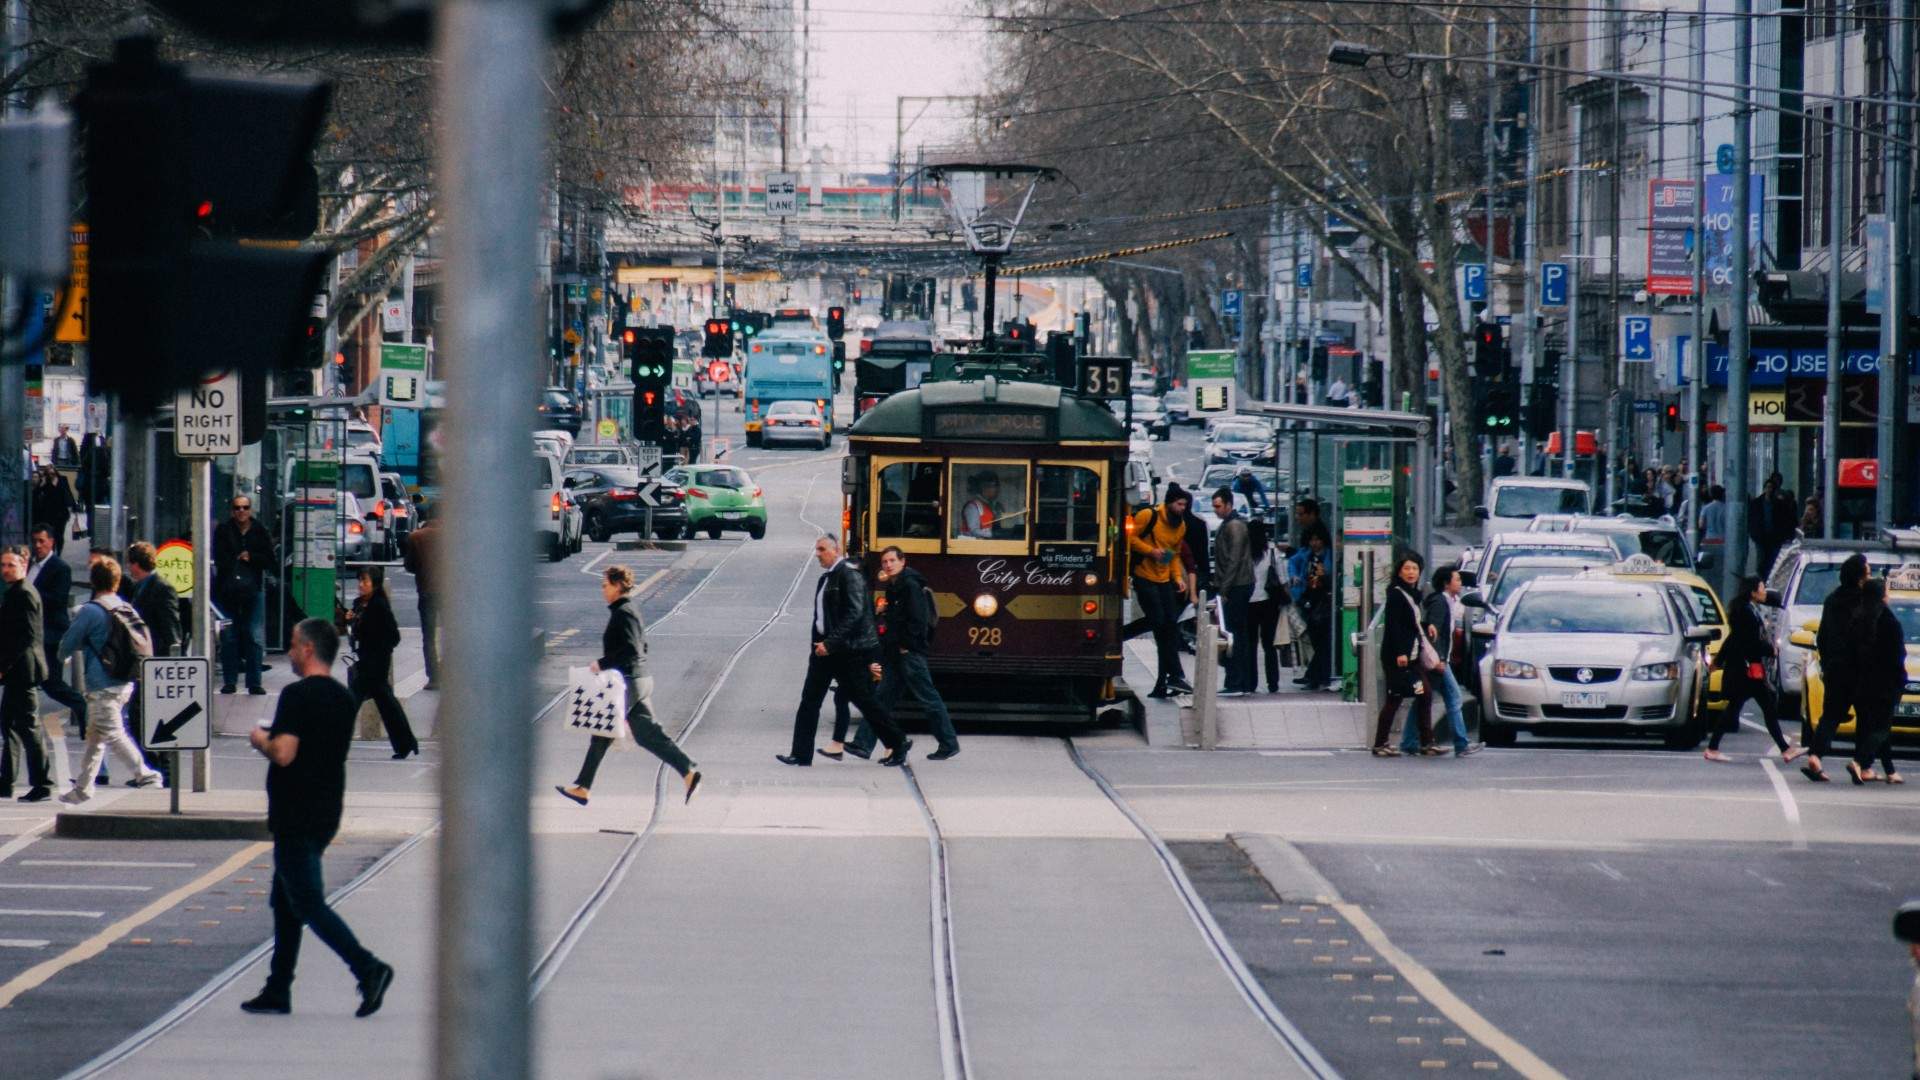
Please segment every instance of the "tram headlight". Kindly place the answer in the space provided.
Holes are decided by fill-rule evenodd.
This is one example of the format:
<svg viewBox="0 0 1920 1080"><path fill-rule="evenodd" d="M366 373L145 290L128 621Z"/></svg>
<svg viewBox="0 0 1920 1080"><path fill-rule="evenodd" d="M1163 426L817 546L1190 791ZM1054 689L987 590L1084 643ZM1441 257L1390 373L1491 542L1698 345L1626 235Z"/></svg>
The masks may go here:
<svg viewBox="0 0 1920 1080"><path fill-rule="evenodd" d="M972 605L974 613L980 618L989 618L996 614L999 606L997 598L992 594L983 593L975 598Z"/></svg>
<svg viewBox="0 0 1920 1080"><path fill-rule="evenodd" d="M1090 588L1096 586L1099 580L1097 574L1088 571L1083 577L1083 585Z"/></svg>

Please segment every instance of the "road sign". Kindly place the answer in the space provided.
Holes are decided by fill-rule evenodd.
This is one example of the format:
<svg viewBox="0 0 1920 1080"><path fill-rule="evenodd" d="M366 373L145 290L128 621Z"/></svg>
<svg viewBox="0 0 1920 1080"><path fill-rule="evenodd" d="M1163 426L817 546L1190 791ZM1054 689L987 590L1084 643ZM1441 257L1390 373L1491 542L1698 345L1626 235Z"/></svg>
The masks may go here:
<svg viewBox="0 0 1920 1080"><path fill-rule="evenodd" d="M1222 293L1221 311L1223 316L1238 317L1242 315L1242 292L1238 290L1227 290Z"/></svg>
<svg viewBox="0 0 1920 1080"><path fill-rule="evenodd" d="M383 342L381 346L381 387L380 404L384 407L421 407L423 403L426 368L426 346Z"/></svg>
<svg viewBox="0 0 1920 1080"><path fill-rule="evenodd" d="M1186 356L1186 374L1189 380L1204 379L1234 379L1237 359L1235 350L1217 349L1213 350L1189 350Z"/></svg>
<svg viewBox="0 0 1920 1080"><path fill-rule="evenodd" d="M1644 362L1651 363L1654 359L1652 321L1651 316L1629 315L1622 317L1621 333L1623 360L1636 363Z"/></svg>
<svg viewBox="0 0 1920 1080"><path fill-rule="evenodd" d="M1313 269L1311 263L1303 263L1296 270L1296 286L1302 288L1311 288L1313 283Z"/></svg>
<svg viewBox="0 0 1920 1080"><path fill-rule="evenodd" d="M1731 144L1719 144L1716 150L1715 159L1716 169L1719 174L1729 175L1733 173L1735 165L1735 147Z"/></svg>
<svg viewBox="0 0 1920 1080"><path fill-rule="evenodd" d="M67 284L62 296L60 312L55 322L55 341L61 343L86 343L89 339L89 246L87 226L76 224L71 231L71 267Z"/></svg>
<svg viewBox="0 0 1920 1080"><path fill-rule="evenodd" d="M1659 400L1654 399L1634 399L1633 404L1633 412L1637 414L1658 414L1661 408Z"/></svg>
<svg viewBox="0 0 1920 1080"><path fill-rule="evenodd" d="M655 475L661 471L662 464L660 447L656 445L643 445L634 448L635 464L642 476Z"/></svg>
<svg viewBox="0 0 1920 1080"><path fill-rule="evenodd" d="M766 189L766 207L770 216L787 217L797 214L797 192L798 174L793 172L776 172L767 174Z"/></svg>
<svg viewBox="0 0 1920 1080"><path fill-rule="evenodd" d="M176 539L160 544L155 553L156 567L155 572L183 598L192 596L195 582L192 545L186 541Z"/></svg>
<svg viewBox="0 0 1920 1080"><path fill-rule="evenodd" d="M1464 296L1468 301L1485 301L1487 297L1487 266L1483 264L1466 264L1462 269Z"/></svg>
<svg viewBox="0 0 1920 1080"><path fill-rule="evenodd" d="M408 331L408 312L403 299L388 299L381 306L382 332L400 334Z"/></svg>
<svg viewBox="0 0 1920 1080"><path fill-rule="evenodd" d="M211 660L203 657L150 657L142 660L140 680L142 742L149 750L204 750L210 748L211 716Z"/></svg>
<svg viewBox="0 0 1920 1080"><path fill-rule="evenodd" d="M618 438L619 431L617 421L611 418L606 418L599 421L596 428L597 436L603 440L613 440Z"/></svg>
<svg viewBox="0 0 1920 1080"><path fill-rule="evenodd" d="M658 481L647 480L636 489L637 496L642 503L649 507L658 507L661 503L656 497L661 489Z"/></svg>
<svg viewBox="0 0 1920 1080"><path fill-rule="evenodd" d="M177 456L226 456L239 454L241 447L241 381L238 372L229 371L201 378L200 384L175 393L174 448Z"/></svg>

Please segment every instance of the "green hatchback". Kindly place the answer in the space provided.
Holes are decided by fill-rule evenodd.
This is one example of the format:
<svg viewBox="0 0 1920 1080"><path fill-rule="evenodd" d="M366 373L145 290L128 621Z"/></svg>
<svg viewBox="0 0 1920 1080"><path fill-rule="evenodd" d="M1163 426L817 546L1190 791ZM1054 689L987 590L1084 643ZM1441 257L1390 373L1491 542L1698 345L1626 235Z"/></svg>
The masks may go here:
<svg viewBox="0 0 1920 1080"><path fill-rule="evenodd" d="M766 508L762 490L744 469L725 465L693 465L676 467L665 474L665 479L684 490L688 536L703 530L711 539L717 539L726 531L744 531L753 539L763 538L766 528Z"/></svg>

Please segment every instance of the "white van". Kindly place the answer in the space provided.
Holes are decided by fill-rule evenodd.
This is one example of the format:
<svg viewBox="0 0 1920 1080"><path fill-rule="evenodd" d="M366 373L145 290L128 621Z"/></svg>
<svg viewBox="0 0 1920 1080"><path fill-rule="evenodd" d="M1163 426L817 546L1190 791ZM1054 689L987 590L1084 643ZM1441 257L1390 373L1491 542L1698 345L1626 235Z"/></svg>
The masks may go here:
<svg viewBox="0 0 1920 1080"><path fill-rule="evenodd" d="M1559 478L1507 476L1493 480L1489 504L1476 507L1476 514L1483 522L1483 541L1503 532L1525 530L1535 516L1547 514L1587 514L1591 512L1591 487L1584 481Z"/></svg>
<svg viewBox="0 0 1920 1080"><path fill-rule="evenodd" d="M564 485L561 458L538 448L531 455L536 552L545 554L550 561L558 562L581 548L583 521L581 511Z"/></svg>

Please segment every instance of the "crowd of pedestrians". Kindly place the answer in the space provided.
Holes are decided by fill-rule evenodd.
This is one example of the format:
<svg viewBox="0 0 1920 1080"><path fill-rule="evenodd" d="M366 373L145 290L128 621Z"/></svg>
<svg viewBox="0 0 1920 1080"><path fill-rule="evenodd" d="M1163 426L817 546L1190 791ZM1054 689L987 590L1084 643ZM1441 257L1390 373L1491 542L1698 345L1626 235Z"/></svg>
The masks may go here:
<svg viewBox="0 0 1920 1080"><path fill-rule="evenodd" d="M1462 711L1462 683L1472 681L1455 670L1469 663L1463 632L1465 614L1460 602L1461 578L1456 566L1442 566L1430 576L1431 594L1421 594L1423 563L1417 554L1403 553L1395 562L1385 601L1380 659L1385 691L1370 752L1376 757L1443 756L1448 748L1438 743L1431 716L1434 697L1441 697L1455 757L1477 753L1483 746L1469 740ZM1398 748L1389 745L1392 724L1403 704L1408 712Z"/></svg>
<svg viewBox="0 0 1920 1080"><path fill-rule="evenodd" d="M1803 773L1814 782L1828 781L1822 759L1830 754L1834 731L1852 715L1855 722L1854 754L1845 767L1854 785L1881 780L1889 784L1903 784L1891 754L1892 716L1907 683L1905 637L1899 621L1886 604L1886 580L1872 577L1866 556L1856 552L1840 565L1840 583L1824 601L1815 639L1825 696L1809 742ZM1873 771L1876 757L1882 771Z"/></svg>

